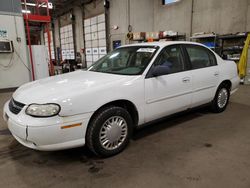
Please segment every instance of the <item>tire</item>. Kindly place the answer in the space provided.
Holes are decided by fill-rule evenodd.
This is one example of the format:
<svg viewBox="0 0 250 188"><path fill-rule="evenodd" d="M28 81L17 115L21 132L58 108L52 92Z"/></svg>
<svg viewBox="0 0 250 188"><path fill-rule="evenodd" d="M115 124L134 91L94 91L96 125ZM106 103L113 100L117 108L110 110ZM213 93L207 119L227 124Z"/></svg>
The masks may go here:
<svg viewBox="0 0 250 188"><path fill-rule="evenodd" d="M227 107L230 96L230 90L227 85L223 84L221 85L220 85L216 92L216 93L211 105L211 108L214 113L219 113L223 112L226 108Z"/></svg>
<svg viewBox="0 0 250 188"><path fill-rule="evenodd" d="M103 157L107 157L112 156L121 152L128 145L130 138L132 134L133 126L133 122L131 117L127 110L123 108L115 106L110 106L101 110L94 116L89 125L87 130L86 137L86 143L88 147L92 152L98 156Z"/></svg>

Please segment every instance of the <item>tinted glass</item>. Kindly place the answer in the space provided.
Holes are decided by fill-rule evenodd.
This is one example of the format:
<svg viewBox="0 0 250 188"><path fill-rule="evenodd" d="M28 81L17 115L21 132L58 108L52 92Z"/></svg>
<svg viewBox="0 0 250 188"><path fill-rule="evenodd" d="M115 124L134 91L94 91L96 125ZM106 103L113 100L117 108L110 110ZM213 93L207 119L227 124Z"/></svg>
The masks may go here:
<svg viewBox="0 0 250 188"><path fill-rule="evenodd" d="M188 45L186 46L187 52L191 61L192 69L197 69L212 66L216 65L216 59L213 53L207 49L201 46Z"/></svg>
<svg viewBox="0 0 250 188"><path fill-rule="evenodd" d="M185 68L182 54L180 46L175 46L169 46L165 48L159 56L155 64L156 65L160 66L164 69L168 69L168 71L167 72L171 73L169 74L174 73L184 71Z"/></svg>

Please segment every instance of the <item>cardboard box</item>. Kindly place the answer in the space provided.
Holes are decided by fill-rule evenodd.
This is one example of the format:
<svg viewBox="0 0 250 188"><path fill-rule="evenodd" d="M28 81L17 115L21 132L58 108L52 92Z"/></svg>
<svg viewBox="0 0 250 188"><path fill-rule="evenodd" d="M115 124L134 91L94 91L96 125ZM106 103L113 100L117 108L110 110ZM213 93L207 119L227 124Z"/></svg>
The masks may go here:
<svg viewBox="0 0 250 188"><path fill-rule="evenodd" d="M159 39L159 32L146 32L146 39Z"/></svg>
<svg viewBox="0 0 250 188"><path fill-rule="evenodd" d="M144 40L145 38L145 32L134 32L133 35L133 40Z"/></svg>

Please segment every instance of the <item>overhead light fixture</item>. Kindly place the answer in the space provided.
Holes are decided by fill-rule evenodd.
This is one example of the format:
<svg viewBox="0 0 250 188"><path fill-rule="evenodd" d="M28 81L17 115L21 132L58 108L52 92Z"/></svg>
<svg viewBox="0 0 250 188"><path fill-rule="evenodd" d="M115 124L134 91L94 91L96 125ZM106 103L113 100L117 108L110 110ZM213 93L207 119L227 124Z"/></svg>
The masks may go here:
<svg viewBox="0 0 250 188"><path fill-rule="evenodd" d="M175 3L181 1L179 0L162 0L162 4L165 5L167 5Z"/></svg>
<svg viewBox="0 0 250 188"><path fill-rule="evenodd" d="M108 9L109 9L110 5L110 4L109 0L104 0L104 7Z"/></svg>
<svg viewBox="0 0 250 188"><path fill-rule="evenodd" d="M33 3L26 3L27 6L33 6L34 7L38 5L34 3ZM51 9L53 9L53 5L50 1L48 4L48 8ZM43 3L38 6L40 7L47 8L47 5ZM25 5L25 3L23 2L20 4Z"/></svg>
<svg viewBox="0 0 250 188"><path fill-rule="evenodd" d="M29 10L22 10L22 13L30 14L32 12Z"/></svg>

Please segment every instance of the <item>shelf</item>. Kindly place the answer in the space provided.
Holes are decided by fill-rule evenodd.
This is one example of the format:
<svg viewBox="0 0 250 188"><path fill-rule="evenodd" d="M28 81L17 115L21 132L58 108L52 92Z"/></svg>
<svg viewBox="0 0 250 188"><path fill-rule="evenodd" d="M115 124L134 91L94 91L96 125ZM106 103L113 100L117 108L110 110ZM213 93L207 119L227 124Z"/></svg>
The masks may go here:
<svg viewBox="0 0 250 188"><path fill-rule="evenodd" d="M226 39L231 39L242 38L246 38L247 36L247 34L240 34L236 35L229 35L219 36L218 39L223 39L221 40Z"/></svg>
<svg viewBox="0 0 250 188"><path fill-rule="evenodd" d="M171 36L167 36L163 37L163 39L168 38L185 38L187 36L183 35L175 35Z"/></svg>
<svg viewBox="0 0 250 188"><path fill-rule="evenodd" d="M224 51L242 51L243 49L243 47L235 48L228 47L230 48L225 48L221 50Z"/></svg>
<svg viewBox="0 0 250 188"><path fill-rule="evenodd" d="M241 59L239 58L229 58L226 60L238 61Z"/></svg>
<svg viewBox="0 0 250 188"><path fill-rule="evenodd" d="M204 35L199 35L190 37L190 39L206 39L211 38L215 38L218 36L211 34L202 34Z"/></svg>

